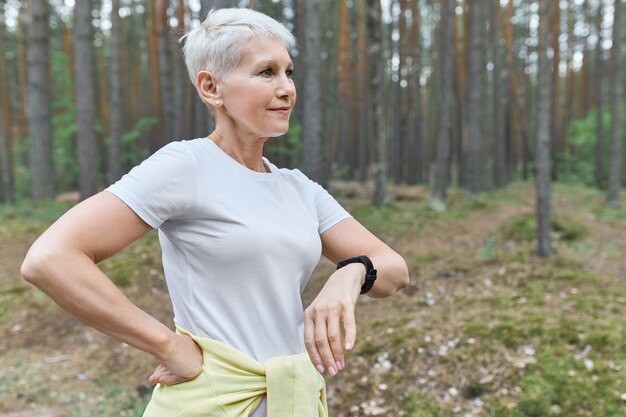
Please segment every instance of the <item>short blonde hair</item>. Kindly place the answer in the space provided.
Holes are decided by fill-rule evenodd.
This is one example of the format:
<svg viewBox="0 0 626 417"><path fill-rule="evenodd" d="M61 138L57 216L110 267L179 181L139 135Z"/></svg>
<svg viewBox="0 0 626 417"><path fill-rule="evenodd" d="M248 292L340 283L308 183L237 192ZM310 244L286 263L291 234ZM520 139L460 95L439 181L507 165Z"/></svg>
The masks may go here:
<svg viewBox="0 0 626 417"><path fill-rule="evenodd" d="M295 37L286 27L274 19L260 12L243 8L224 8L210 11L202 24L180 38L180 42L185 40L183 50L188 73L193 85L197 88L196 80L198 72L205 70L211 72L219 79L223 79L238 63L240 59L242 46L251 38L261 36L273 37L279 39L287 49L295 48L296 42Z"/></svg>

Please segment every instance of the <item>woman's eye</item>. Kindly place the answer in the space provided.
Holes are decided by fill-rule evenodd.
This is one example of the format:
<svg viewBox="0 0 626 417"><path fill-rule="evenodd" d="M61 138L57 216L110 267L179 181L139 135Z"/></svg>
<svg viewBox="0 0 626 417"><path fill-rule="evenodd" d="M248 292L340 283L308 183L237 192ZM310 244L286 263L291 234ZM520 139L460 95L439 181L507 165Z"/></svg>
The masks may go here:
<svg viewBox="0 0 626 417"><path fill-rule="evenodd" d="M293 74L293 70L291 69L290 69L286 71L286 74L288 78L292 78Z"/></svg>
<svg viewBox="0 0 626 417"><path fill-rule="evenodd" d="M268 68L269 69L265 69L260 72L260 75L267 77L268 76L272 76L272 70Z"/></svg>

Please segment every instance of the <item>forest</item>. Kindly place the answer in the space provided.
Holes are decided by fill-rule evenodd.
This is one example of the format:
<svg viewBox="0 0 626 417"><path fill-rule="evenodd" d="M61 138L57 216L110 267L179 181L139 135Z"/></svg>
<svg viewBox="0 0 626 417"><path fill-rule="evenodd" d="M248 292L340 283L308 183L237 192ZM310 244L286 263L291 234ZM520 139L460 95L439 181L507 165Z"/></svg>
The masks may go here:
<svg viewBox="0 0 626 417"><path fill-rule="evenodd" d="M253 8L274 17L294 33L298 46L290 51L298 97L287 135L269 139L263 153L279 167L297 168L328 189L360 221L406 257L412 284L392 301L364 300L357 345L344 375L328 381L330 406L336 416L623 417L626 400L626 281L626 211L620 203L620 190L626 186L624 24L623 0L0 0L0 247L0 417L141 416L152 388L146 383L150 359L86 327L19 278L19 266L33 240L69 207L98 193L169 142L204 137L214 129L213 116L190 83L181 50L184 34L199 25L211 9L230 7ZM165 323L172 319L155 233L103 263L102 268L135 303ZM333 268L322 260L302 298L311 301Z"/></svg>
<svg viewBox="0 0 626 417"><path fill-rule="evenodd" d="M169 141L206 136L211 131L212 115L203 106L186 75L178 39L190 28L197 26L211 7L254 7L280 20L297 35L298 48L293 51L299 99L289 134L272 140L266 153L281 166L300 168L324 185L330 179L366 181L385 176L381 183L432 185L440 200L449 185L460 186L473 195L534 175L537 168L538 138L547 127L551 179L613 190L610 201L617 201L616 190L626 182L619 127L623 76L619 1L577 0L555 2L483 0L441 2L402 0L309 1L90 1L80 2L3 0L0 19L2 61L0 65L2 195L5 203L26 198L46 198L77 189L82 200L120 177L123 173ZM548 55L540 72L542 50Z"/></svg>

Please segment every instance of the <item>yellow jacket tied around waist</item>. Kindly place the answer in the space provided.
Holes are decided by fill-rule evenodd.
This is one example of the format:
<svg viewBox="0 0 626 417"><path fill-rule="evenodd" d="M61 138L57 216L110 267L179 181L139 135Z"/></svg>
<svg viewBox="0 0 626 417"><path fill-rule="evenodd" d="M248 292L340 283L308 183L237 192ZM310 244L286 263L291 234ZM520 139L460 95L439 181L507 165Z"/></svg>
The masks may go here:
<svg viewBox="0 0 626 417"><path fill-rule="evenodd" d="M315 368L306 352L294 355L275 357L261 363L229 345L212 339L197 337L179 328L177 332L191 336L203 350L204 362L202 372L193 380L170 386L160 384L156 386L151 399L144 413L144 417L248 417L258 406L264 395L267 395L267 405L268 417L328 417L325 381Z"/></svg>

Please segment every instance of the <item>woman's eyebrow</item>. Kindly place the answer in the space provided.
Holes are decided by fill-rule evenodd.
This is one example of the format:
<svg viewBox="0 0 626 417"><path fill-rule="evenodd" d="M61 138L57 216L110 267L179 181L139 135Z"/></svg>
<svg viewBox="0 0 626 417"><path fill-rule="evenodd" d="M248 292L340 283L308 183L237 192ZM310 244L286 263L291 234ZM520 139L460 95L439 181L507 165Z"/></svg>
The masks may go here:
<svg viewBox="0 0 626 417"><path fill-rule="evenodd" d="M265 60L257 62L255 66L279 66L281 65L278 61L274 60ZM287 67L293 67L294 65L292 61L289 61Z"/></svg>

